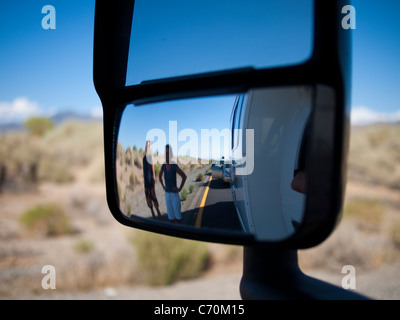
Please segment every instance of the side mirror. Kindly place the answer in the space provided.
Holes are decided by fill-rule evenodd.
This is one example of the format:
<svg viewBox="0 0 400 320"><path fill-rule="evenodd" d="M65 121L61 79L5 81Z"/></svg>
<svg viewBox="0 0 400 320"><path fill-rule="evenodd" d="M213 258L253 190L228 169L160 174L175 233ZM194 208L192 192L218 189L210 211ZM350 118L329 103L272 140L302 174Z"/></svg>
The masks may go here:
<svg viewBox="0 0 400 320"><path fill-rule="evenodd" d="M345 162L347 151L349 125L350 43L349 35L341 27L341 0L328 4L320 0L299 2L285 1L257 1L251 5L245 1L230 1L228 7L208 0L189 5L186 0L178 4L137 0L136 1L96 2L94 61L94 83L103 105L107 200L112 214L122 224L136 228L190 239L244 245L261 245L297 249L317 245L329 236L340 218L345 182Z"/></svg>

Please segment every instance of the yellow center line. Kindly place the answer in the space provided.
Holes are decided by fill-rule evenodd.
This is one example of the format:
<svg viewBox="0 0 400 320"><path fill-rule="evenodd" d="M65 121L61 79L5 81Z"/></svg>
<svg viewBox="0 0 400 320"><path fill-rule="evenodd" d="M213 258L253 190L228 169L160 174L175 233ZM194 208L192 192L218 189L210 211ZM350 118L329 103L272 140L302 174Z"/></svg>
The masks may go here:
<svg viewBox="0 0 400 320"><path fill-rule="evenodd" d="M202 219L204 207L208 193L210 184L212 179L212 177L211 175L208 184L206 188L201 202L200 205L196 220L195 225L196 228L200 228L201 226Z"/></svg>

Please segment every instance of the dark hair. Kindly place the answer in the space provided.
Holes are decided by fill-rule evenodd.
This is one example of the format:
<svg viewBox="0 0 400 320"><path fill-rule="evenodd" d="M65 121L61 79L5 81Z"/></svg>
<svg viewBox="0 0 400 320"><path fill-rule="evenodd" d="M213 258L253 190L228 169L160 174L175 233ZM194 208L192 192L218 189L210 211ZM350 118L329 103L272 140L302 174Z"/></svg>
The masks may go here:
<svg viewBox="0 0 400 320"><path fill-rule="evenodd" d="M171 148L170 144L166 144L166 147L164 148L168 148L169 154L169 159L167 160L171 160L173 158L173 154L172 147Z"/></svg>

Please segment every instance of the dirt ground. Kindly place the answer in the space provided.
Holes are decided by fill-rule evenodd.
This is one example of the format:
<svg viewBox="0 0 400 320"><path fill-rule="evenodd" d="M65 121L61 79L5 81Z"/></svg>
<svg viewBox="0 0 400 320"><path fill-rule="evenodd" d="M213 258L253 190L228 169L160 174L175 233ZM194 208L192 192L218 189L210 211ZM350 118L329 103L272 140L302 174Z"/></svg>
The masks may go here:
<svg viewBox="0 0 400 320"><path fill-rule="evenodd" d="M36 190L15 194L6 193L0 194L0 299L201 299L240 299L239 287L242 271L242 247L215 244L209 244L209 249L213 257L211 267L198 279L182 281L163 287L150 287L129 280L136 267L135 249L127 240L132 232L139 232L123 226L116 222L109 212L106 202L104 184L89 184L81 174L73 183L63 185L43 184ZM377 299L400 299L400 262L396 257L387 258L386 253L373 256L373 260L360 262L337 260L328 267L320 262L317 257L326 257L337 251L345 251L341 246L346 247L349 256L371 250L372 246L387 246L387 239L380 234L350 237L348 232L354 235L355 230L347 221L343 221L331 237L318 247L298 252L301 269L307 274L340 286L344 277L341 266L353 263L356 270L356 291ZM65 208L72 219L75 230L73 235L50 238L29 234L18 221L24 211L38 204L49 202L58 203ZM390 225L393 218L399 216L399 202L398 193L384 188L373 188L358 184L348 184L347 198L370 194L383 199L390 204L384 224ZM51 264L57 272L57 289L45 291L42 287L42 267ZM88 253L83 253L76 249L82 243L91 244L94 248Z"/></svg>

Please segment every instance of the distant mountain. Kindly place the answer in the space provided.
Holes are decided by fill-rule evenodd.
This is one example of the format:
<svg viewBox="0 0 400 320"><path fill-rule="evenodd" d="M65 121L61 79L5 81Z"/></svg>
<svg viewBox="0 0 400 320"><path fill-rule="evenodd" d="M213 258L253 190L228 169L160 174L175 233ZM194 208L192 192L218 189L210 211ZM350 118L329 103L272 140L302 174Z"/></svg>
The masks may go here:
<svg viewBox="0 0 400 320"><path fill-rule="evenodd" d="M0 133L5 133L9 131L18 131L23 130L23 124L17 123L7 123L5 124L0 124Z"/></svg>
<svg viewBox="0 0 400 320"><path fill-rule="evenodd" d="M84 122L91 121L100 121L101 119L92 116L88 114L80 114L73 112L61 112L49 118L56 124L59 124L65 121L70 120L75 120Z"/></svg>
<svg viewBox="0 0 400 320"><path fill-rule="evenodd" d="M53 123L57 125L66 121L72 120L77 121L84 122L95 121L99 121L103 120L97 117L94 117L88 114L81 114L74 112L60 112L51 117L50 118ZM24 130L24 124L22 123L0 123L0 133L5 133L9 131L20 131Z"/></svg>

